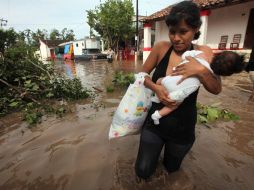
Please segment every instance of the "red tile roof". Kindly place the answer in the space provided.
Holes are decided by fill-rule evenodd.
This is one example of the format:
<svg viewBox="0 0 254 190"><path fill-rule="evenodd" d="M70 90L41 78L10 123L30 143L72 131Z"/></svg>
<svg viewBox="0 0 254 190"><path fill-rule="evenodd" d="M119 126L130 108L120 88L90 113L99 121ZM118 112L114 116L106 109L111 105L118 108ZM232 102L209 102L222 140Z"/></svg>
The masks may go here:
<svg viewBox="0 0 254 190"><path fill-rule="evenodd" d="M56 47L60 44L68 41L64 40L40 40L47 45L47 46L51 48Z"/></svg>
<svg viewBox="0 0 254 190"><path fill-rule="evenodd" d="M224 3L229 0L193 0L193 2L197 3L201 8L205 7L204 8L208 6L213 6L219 4Z"/></svg>
<svg viewBox="0 0 254 190"><path fill-rule="evenodd" d="M201 9L212 9L224 6L228 6L233 4L242 3L249 1L254 1L252 0L191 0L194 2L198 4ZM146 21L150 21L163 20L164 19L166 15L168 15L173 5L171 5L159 11L154 13L151 15L144 18L143 21L148 22Z"/></svg>

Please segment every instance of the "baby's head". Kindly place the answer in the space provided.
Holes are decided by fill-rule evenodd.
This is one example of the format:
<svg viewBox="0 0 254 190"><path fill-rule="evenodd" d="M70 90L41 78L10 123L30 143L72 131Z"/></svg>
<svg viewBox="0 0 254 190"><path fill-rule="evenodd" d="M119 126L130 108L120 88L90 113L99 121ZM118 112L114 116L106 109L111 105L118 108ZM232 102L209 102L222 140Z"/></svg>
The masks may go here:
<svg viewBox="0 0 254 190"><path fill-rule="evenodd" d="M229 76L235 73L239 73L239 72L243 71L244 67L245 67L244 62L244 56L241 56L234 52L230 51L225 51L223 52L218 54L214 56L212 61L210 65L211 68L215 74L223 76Z"/></svg>

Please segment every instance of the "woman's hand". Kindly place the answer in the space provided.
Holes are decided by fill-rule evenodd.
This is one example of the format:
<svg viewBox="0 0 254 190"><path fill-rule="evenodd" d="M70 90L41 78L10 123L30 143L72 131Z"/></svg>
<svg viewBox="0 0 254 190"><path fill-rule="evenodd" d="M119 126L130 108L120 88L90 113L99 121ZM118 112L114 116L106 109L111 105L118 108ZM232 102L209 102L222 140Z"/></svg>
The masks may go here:
<svg viewBox="0 0 254 190"><path fill-rule="evenodd" d="M156 85L155 92L157 96L161 103L165 104L164 105L169 107L176 106L177 104L176 102L172 100L168 97L168 93L166 89L161 85Z"/></svg>
<svg viewBox="0 0 254 190"><path fill-rule="evenodd" d="M190 57L186 57L186 59L190 62L183 64L182 64L176 67L174 71L173 69L172 76L182 75L182 78L176 83L179 84L184 80L189 77L194 77L194 76L199 78L199 74L200 75L206 71L207 70L209 70L195 59L196 58Z"/></svg>

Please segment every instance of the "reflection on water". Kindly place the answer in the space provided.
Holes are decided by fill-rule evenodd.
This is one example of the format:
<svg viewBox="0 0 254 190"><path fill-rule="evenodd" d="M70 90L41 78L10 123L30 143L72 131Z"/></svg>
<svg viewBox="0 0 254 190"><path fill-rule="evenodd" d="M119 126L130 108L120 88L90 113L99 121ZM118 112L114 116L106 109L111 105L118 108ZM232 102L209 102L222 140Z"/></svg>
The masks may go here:
<svg viewBox="0 0 254 190"><path fill-rule="evenodd" d="M72 78L76 77L76 68L75 64L72 60L70 61L64 61L65 71L66 75L71 79L74 79Z"/></svg>
<svg viewBox="0 0 254 190"><path fill-rule="evenodd" d="M101 101L108 105L112 103L112 100L108 100L113 98L116 105L120 101L119 99L122 95L122 93L118 91L111 93L110 94L106 93L106 87L111 85L113 78L114 72L117 71L131 72L135 72L135 73L140 71L142 67L142 63L140 60L139 62L129 61L117 62L109 63L105 60L101 61L81 61L75 62L71 60L69 61L57 62L57 69L63 73L68 77L72 79L74 76L80 78L82 85L92 91L96 94L95 100L96 102Z"/></svg>
<svg viewBox="0 0 254 190"><path fill-rule="evenodd" d="M107 80L111 80L112 78L113 73L120 70L128 72L139 72L142 66L142 62L140 62L136 63L132 61L118 62L109 63L106 61L80 61L76 63L73 62L75 61L68 61L70 62L65 62L61 63L66 67L65 72L67 76L71 78L74 76L76 76L81 79L82 83L85 87L91 88L93 87L104 88L106 82L111 82Z"/></svg>

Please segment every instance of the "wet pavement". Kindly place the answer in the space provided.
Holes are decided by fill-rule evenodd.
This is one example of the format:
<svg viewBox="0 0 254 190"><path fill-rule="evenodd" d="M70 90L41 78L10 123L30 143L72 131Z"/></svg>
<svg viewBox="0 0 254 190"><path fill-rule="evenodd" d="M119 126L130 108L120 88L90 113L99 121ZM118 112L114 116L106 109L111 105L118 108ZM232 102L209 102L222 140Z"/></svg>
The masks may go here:
<svg viewBox="0 0 254 190"><path fill-rule="evenodd" d="M140 190L228 190L254 190L254 183L253 179L254 173L254 103L247 101L250 95L251 84L247 73L242 73L231 77L223 78L223 92L218 95L212 95L201 88L198 99L202 104L210 104L217 103L219 107L226 108L239 115L241 119L235 122L217 122L208 126L197 125L196 136L196 141L192 149L185 159L180 171L170 174L166 173L160 161L153 177L148 182L137 182L133 170L138 147L139 136L130 136L109 141L107 136L113 113L125 91L117 89L112 93L106 93L106 87L110 85L114 71L121 70L128 72L138 72L141 68L142 63L124 62L115 62L111 64L103 62L81 62L77 63L69 62L61 62L55 63L59 71L71 78L76 76L80 78L83 84L97 95L92 98L82 100L70 105L74 113L67 114L64 118L49 117L35 128L28 128L26 123L21 122L21 117L19 113L12 114L0 119L0 190L26 190L54 190L58 189L75 190L131 190L135 189Z"/></svg>

